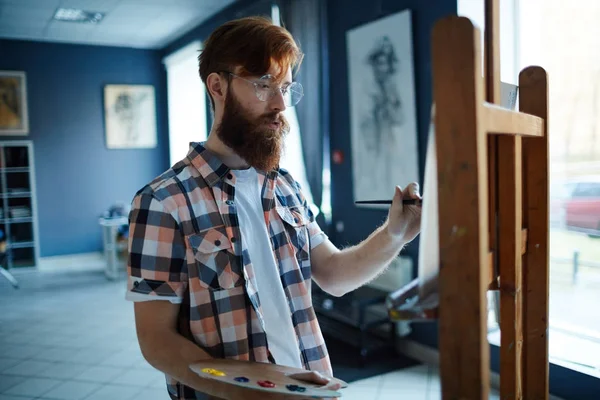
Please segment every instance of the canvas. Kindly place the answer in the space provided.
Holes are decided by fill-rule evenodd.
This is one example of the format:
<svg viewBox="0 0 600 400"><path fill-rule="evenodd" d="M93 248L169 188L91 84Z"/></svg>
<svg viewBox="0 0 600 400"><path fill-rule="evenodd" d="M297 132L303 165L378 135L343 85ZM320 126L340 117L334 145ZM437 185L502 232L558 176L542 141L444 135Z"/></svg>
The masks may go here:
<svg viewBox="0 0 600 400"><path fill-rule="evenodd" d="M411 182L419 182L416 110L411 13L409 9L353 29L347 32L348 73L350 97L351 138L354 200L380 200L391 199L396 185L404 186Z"/></svg>
<svg viewBox="0 0 600 400"><path fill-rule="evenodd" d="M0 135L27 135L29 130L26 76L24 72L20 71L0 71Z"/></svg>
<svg viewBox="0 0 600 400"><path fill-rule="evenodd" d="M150 85L106 85L104 89L104 96L106 139L108 149L143 148L153 148L157 146L156 112L154 87Z"/></svg>

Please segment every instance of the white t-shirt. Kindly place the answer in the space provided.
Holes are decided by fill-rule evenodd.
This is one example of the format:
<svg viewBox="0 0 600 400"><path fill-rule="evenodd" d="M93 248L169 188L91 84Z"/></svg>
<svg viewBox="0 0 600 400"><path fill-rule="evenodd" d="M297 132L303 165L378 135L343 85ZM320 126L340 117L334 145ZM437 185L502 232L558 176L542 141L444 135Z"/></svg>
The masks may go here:
<svg viewBox="0 0 600 400"><path fill-rule="evenodd" d="M292 322L291 315L280 278L279 271L271 246L263 211L257 172L253 167L245 170L233 170L236 176L235 191L235 200L242 240L249 253L252 263L264 319L265 329L269 348L277 364L293 367L302 368L298 343Z"/></svg>

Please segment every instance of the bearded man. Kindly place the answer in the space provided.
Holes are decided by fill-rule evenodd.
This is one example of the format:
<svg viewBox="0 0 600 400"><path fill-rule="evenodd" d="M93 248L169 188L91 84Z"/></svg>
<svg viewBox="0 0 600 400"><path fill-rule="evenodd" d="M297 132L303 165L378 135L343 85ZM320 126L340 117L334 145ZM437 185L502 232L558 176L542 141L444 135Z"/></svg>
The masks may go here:
<svg viewBox="0 0 600 400"><path fill-rule="evenodd" d="M201 378L188 367L195 362L215 358L278 364L307 370L297 378L326 385L332 375L330 359L311 301L311 281L332 295L340 296L361 286L381 273L420 229L420 209L416 206L402 205L402 198L419 198L418 186L412 183L404 191L397 186L387 221L359 245L340 250L332 244L316 222L299 185L287 171L278 167L288 126L283 114L285 109L296 105L302 97L303 87L292 79L292 70L300 65L303 55L289 32L264 18L250 17L228 22L216 29L207 40L199 60L199 72L210 97L215 122L205 143L192 143L186 157L137 192L133 200L130 218L127 298L133 302L138 339L145 360L166 375L168 393L172 399L199 399L208 397L276 399L280 396Z"/></svg>

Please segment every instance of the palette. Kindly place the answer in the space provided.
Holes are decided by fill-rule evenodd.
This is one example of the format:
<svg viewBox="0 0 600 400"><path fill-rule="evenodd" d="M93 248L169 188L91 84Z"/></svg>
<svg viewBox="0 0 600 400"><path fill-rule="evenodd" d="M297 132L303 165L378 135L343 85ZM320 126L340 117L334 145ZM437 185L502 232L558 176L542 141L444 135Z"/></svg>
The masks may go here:
<svg viewBox="0 0 600 400"><path fill-rule="evenodd" d="M326 389L321 385L299 380L288 376L289 374L306 373L306 370L273 364L225 359L214 359L195 363L190 365L190 369L203 378L210 379L249 389L285 394L291 398L334 398L343 396L340 392ZM343 389L349 385L345 382L336 378L332 378L329 384L339 383Z"/></svg>

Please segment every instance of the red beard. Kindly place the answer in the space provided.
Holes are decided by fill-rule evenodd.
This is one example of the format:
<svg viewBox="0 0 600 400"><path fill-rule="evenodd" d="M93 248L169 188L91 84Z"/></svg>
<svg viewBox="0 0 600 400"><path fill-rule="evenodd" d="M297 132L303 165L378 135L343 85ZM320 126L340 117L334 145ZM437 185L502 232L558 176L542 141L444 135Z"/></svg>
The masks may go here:
<svg viewBox="0 0 600 400"><path fill-rule="evenodd" d="M251 166L258 170L269 171L278 167L283 150L285 137L289 131L289 124L283 115L278 112L273 112L257 117L250 117L230 90L228 90L221 122L217 128L216 133L220 140ZM278 124L275 129L268 125L273 122Z"/></svg>

